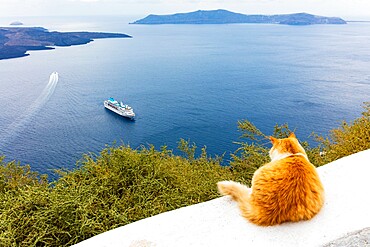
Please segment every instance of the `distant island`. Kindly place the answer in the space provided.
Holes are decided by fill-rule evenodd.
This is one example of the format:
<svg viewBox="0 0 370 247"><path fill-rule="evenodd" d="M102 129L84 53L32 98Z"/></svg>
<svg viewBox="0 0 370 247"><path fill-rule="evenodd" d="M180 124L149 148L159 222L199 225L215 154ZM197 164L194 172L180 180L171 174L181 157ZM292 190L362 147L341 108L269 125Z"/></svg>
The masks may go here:
<svg viewBox="0 0 370 247"><path fill-rule="evenodd" d="M179 13L171 15L155 15L151 14L144 18L129 24L220 24L243 23L267 23L274 24L297 25L329 24L346 24L346 21L338 17L327 17L314 15L306 13L301 13L278 15L247 15L220 9L221 10L210 10L208 11L200 10L188 13Z"/></svg>
<svg viewBox="0 0 370 247"><path fill-rule="evenodd" d="M10 23L10 25L15 26L19 26L23 25L23 23L19 21L14 21Z"/></svg>
<svg viewBox="0 0 370 247"><path fill-rule="evenodd" d="M131 38L131 36L125 34L117 33L87 32L50 32L46 29L41 27L0 27L0 60L28 56L27 51L32 50L47 50L54 49L53 46L69 46L87 44L95 39L110 38Z"/></svg>

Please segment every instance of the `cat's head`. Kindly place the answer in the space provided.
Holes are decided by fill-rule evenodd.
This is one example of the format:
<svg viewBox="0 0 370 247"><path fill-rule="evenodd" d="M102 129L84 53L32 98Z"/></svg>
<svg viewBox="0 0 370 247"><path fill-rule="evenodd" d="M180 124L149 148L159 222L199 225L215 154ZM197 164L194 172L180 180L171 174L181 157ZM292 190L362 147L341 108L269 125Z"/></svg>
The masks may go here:
<svg viewBox="0 0 370 247"><path fill-rule="evenodd" d="M290 155L295 154L301 154L305 156L307 159L307 155L304 149L300 144L294 133L291 133L288 138L278 139L271 136L270 139L273 145L269 152L270 157L272 161L273 161L284 158Z"/></svg>

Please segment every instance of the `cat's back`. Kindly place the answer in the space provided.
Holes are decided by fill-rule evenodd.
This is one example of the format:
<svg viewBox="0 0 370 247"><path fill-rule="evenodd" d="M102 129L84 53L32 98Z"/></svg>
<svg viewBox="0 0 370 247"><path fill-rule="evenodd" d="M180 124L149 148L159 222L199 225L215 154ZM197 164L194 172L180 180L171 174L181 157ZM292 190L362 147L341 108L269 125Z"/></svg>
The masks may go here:
<svg viewBox="0 0 370 247"><path fill-rule="evenodd" d="M288 180L297 180L297 182L301 181L303 182L312 177L318 177L318 174L314 165L309 162L305 156L297 154L293 155L291 155L283 159L273 162L271 169L273 171L281 174L281 176L285 176Z"/></svg>
<svg viewBox="0 0 370 247"><path fill-rule="evenodd" d="M319 211L323 203L324 197L324 190L316 169L303 155L292 155L291 156L269 163L262 167L253 179L252 186L253 190L251 196L252 204L260 209L260 212L265 215L269 215L271 222L267 224L279 223L287 221L295 221L309 219Z"/></svg>
<svg viewBox="0 0 370 247"><path fill-rule="evenodd" d="M314 187L317 185L322 187L320 179L315 167L304 156L300 155L292 155L282 159L278 160L267 164L259 169L256 173L253 179L253 187L260 185L265 187L264 190L266 190L266 186L275 193L286 190L291 191L294 189L300 190L306 187Z"/></svg>

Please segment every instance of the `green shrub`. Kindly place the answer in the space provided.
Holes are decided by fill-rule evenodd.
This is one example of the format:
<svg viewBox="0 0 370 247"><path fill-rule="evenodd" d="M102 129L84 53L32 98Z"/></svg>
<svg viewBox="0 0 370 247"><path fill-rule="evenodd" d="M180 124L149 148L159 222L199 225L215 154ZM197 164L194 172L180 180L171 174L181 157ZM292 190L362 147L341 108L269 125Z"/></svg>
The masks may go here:
<svg viewBox="0 0 370 247"><path fill-rule="evenodd" d="M0 195L0 246L68 246L103 232L144 218L181 207L209 200L218 196L215 184L222 179L235 179L229 168L221 166L218 160L207 157L205 151L200 158L189 159L174 155L164 148L160 151L156 151L153 147L134 150L127 146L123 146L116 148L106 148L96 157L86 155L75 171L58 171L60 178L56 181L49 184L35 174L30 171L28 166L23 167L13 163L1 165L1 187L2 191ZM183 147L191 148L186 142L182 141Z"/></svg>
<svg viewBox="0 0 370 247"><path fill-rule="evenodd" d="M370 102L365 102L362 116L349 123L343 121L341 126L330 131L329 136L325 137L314 134L312 134L317 142L317 146L312 146L306 141L299 140L306 151L311 162L316 166L320 166L357 152L370 149ZM242 133L241 137L248 140L244 142L237 142L240 147L232 156L233 159L231 165L239 172L244 172L247 178L247 183L250 182L251 177L256 169L269 161L268 153L269 148L267 144L270 143L269 138L248 120L238 121L238 128ZM275 125L271 135L277 138L283 138L288 136L290 132L295 131L289 129L288 124L280 125Z"/></svg>
<svg viewBox="0 0 370 247"><path fill-rule="evenodd" d="M321 136L316 136L316 139L320 142L321 154L319 164L322 165L326 164L330 162L349 155L355 153L365 150L370 149L370 102L364 102L364 111L362 114L362 116L349 123L343 121L340 127L334 129L330 131L329 137L325 138Z"/></svg>

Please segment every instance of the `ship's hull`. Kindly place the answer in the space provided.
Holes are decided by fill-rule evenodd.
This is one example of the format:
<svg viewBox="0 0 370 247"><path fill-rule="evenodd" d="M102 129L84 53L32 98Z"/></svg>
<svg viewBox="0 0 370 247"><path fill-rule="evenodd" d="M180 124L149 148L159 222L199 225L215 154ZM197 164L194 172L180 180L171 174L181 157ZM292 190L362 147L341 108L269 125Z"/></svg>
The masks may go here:
<svg viewBox="0 0 370 247"><path fill-rule="evenodd" d="M135 114L131 113L133 112L117 109L109 105L107 101L104 101L104 107L109 110L119 115L130 119L134 119L135 115Z"/></svg>

